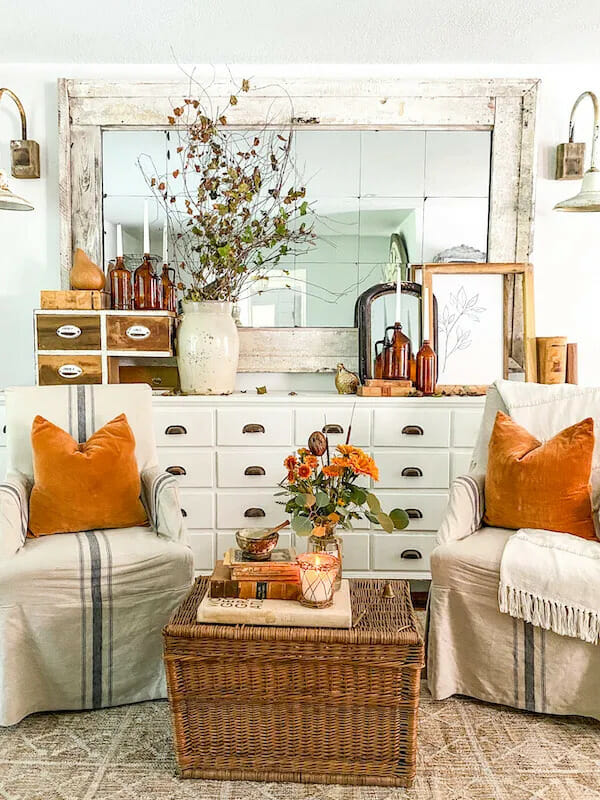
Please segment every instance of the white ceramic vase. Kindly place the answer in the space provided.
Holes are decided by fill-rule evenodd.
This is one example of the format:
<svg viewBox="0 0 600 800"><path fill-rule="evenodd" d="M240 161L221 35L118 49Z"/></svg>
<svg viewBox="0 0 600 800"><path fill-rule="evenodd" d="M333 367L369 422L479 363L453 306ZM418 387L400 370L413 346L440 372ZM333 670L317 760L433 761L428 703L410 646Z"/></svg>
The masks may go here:
<svg viewBox="0 0 600 800"><path fill-rule="evenodd" d="M184 394L199 395L223 395L230 394L234 391L239 355L239 334L232 315L232 302L209 301L197 302L183 301L183 317L177 332L177 355L181 389Z"/></svg>

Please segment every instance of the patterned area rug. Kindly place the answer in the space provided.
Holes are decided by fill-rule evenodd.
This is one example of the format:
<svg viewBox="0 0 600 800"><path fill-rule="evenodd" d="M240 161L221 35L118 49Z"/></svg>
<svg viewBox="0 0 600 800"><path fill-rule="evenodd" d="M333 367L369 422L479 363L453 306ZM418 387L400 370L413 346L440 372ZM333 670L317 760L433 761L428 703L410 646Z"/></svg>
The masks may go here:
<svg viewBox="0 0 600 800"><path fill-rule="evenodd" d="M178 780L172 751L170 723L167 702L152 702L93 712L58 713L34 715L13 728L0 729L0 799L11 800L170 800L206 798L212 800L420 800L600 800L600 723L576 718L545 717L457 698L434 704L423 683L419 733L418 771L414 787L410 790L312 785Z"/></svg>

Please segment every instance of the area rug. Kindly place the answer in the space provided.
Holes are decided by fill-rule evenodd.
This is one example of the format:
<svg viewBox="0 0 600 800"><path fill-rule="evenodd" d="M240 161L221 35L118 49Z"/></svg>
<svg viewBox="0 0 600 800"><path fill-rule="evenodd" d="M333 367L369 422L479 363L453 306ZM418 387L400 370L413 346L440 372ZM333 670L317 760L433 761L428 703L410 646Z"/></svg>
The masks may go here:
<svg viewBox="0 0 600 800"><path fill-rule="evenodd" d="M167 702L151 702L93 712L54 713L34 715L13 728L0 729L0 799L12 800L189 800L380 800L600 800L600 723L591 720L540 716L460 698L434 703L423 683L419 733L418 775L411 790L316 785L178 780L172 749L170 721Z"/></svg>

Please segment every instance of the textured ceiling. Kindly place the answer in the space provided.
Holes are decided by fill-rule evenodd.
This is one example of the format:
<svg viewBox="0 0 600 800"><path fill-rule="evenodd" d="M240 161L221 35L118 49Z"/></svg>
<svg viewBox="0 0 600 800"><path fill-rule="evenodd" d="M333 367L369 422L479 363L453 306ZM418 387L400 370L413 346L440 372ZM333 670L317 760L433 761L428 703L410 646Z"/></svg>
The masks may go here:
<svg viewBox="0 0 600 800"><path fill-rule="evenodd" d="M600 0L389 0L165 0L1 0L0 5L0 62L166 64L176 60L183 63L456 63L580 63L600 61Z"/></svg>

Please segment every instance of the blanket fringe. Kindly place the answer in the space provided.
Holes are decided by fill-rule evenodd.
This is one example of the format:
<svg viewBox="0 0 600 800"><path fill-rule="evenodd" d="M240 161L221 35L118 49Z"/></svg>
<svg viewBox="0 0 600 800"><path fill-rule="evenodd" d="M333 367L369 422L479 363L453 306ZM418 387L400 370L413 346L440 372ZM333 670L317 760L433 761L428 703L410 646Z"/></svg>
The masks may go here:
<svg viewBox="0 0 600 800"><path fill-rule="evenodd" d="M499 589L499 603L500 611L509 615L523 620L546 630L550 630L560 635L577 638L590 643L597 644L600 637L600 613L587 609L568 606L501 583Z"/></svg>

